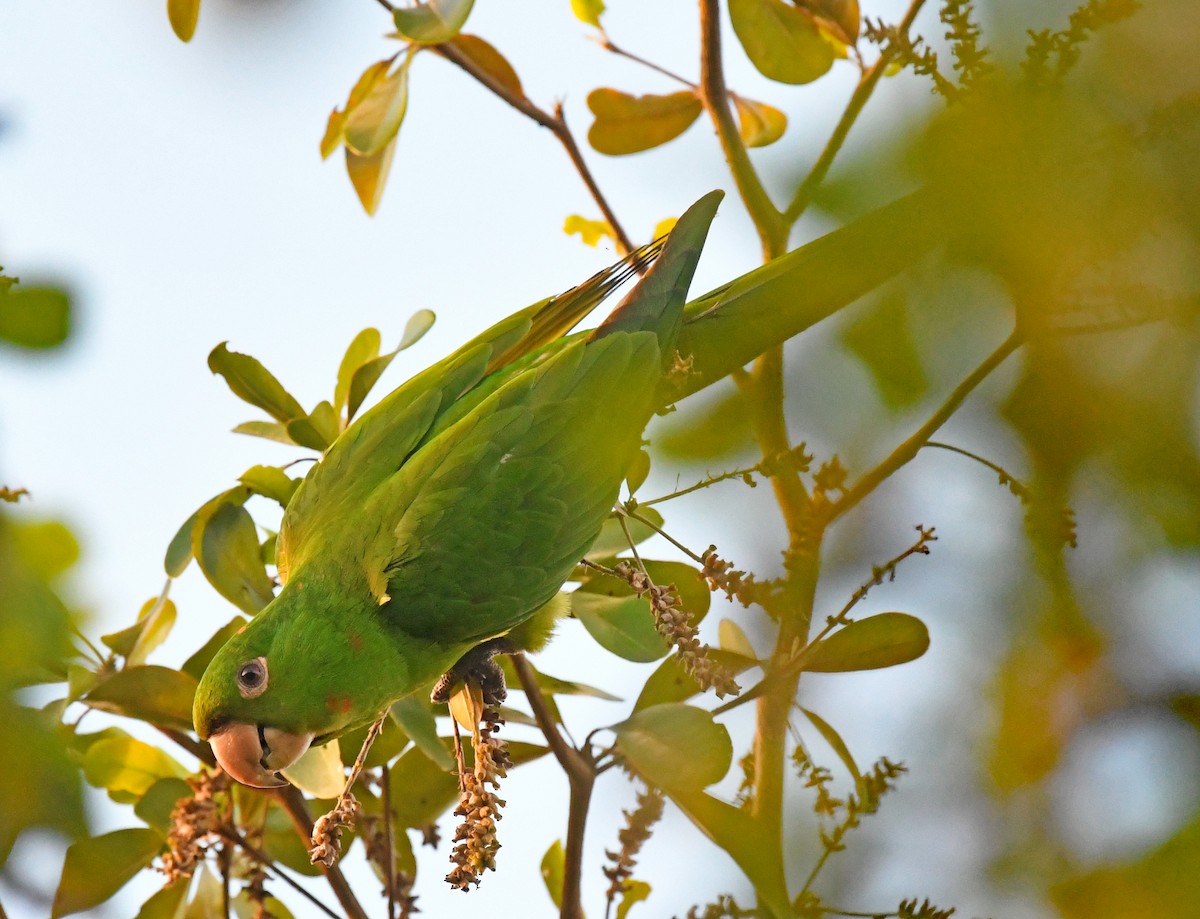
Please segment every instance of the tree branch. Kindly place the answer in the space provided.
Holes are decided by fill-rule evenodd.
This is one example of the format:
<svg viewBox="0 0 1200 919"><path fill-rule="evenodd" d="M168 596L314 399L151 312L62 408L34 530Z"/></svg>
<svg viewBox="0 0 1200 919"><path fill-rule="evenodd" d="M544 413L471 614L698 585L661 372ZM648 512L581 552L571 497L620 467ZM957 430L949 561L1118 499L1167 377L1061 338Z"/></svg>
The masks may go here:
<svg viewBox="0 0 1200 919"><path fill-rule="evenodd" d="M313 821L301 792L292 785L273 790L273 795L288 814L297 830L305 841L311 839ZM341 871L337 866L328 867L320 865L331 888L349 919L368 919L367 915L360 904Z"/></svg>

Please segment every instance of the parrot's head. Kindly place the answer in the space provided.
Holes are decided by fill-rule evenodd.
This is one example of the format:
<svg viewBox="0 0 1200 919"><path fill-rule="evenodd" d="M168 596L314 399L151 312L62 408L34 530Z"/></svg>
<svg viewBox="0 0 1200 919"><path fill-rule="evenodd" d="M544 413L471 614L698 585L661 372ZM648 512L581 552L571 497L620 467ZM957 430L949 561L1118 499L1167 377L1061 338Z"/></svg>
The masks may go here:
<svg viewBox="0 0 1200 919"><path fill-rule="evenodd" d="M387 673L402 683L408 670L402 661L379 658L381 643L371 629L370 605L360 612L344 595L334 595L294 577L275 600L217 652L200 680L193 706L193 722L200 739L208 740L221 767L238 782L255 787L273 787L288 784L278 773L292 765L312 744L321 744L355 726L372 721L398 694L379 674Z"/></svg>

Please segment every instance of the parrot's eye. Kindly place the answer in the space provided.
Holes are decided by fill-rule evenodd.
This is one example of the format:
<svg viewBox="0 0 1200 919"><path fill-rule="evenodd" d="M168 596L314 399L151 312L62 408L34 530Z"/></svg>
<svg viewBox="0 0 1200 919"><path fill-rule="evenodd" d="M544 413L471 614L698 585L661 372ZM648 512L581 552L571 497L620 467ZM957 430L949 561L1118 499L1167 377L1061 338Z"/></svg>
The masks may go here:
<svg viewBox="0 0 1200 919"><path fill-rule="evenodd" d="M245 699L255 698L260 695L267 689L268 677L267 663L265 657L260 657L243 664L239 669L237 675L238 690Z"/></svg>

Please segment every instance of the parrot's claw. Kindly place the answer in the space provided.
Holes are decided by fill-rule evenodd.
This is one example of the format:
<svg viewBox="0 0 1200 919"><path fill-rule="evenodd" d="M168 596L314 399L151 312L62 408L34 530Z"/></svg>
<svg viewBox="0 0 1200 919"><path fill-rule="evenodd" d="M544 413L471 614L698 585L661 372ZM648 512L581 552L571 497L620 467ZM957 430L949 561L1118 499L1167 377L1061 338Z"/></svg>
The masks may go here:
<svg viewBox="0 0 1200 919"><path fill-rule="evenodd" d="M498 654L511 654L521 650L505 637L499 637L483 643L464 654L452 668L441 676L431 692L431 701L436 704L443 704L449 701L457 685L466 682L473 682L480 686L485 704L492 706L501 704L508 696L503 670L494 659Z"/></svg>

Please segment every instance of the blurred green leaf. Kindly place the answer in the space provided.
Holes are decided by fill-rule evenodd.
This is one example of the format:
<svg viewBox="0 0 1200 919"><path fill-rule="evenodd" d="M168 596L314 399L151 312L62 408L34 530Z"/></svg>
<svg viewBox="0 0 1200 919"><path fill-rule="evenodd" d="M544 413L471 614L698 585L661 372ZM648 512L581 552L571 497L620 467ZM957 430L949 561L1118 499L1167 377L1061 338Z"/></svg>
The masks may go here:
<svg viewBox="0 0 1200 919"><path fill-rule="evenodd" d="M609 88L599 88L588 94L587 105L596 118L588 132L588 139L594 150L609 155L623 155L642 151L662 145L683 133L699 116L703 108L697 94L690 90L664 95L635 96Z"/></svg>
<svg viewBox="0 0 1200 919"><path fill-rule="evenodd" d="M536 678L538 686L548 695L576 695L602 699L608 701L620 702L620 698L605 691L588 685L551 676L540 671L530 663L529 665ZM509 656L496 658L504 673L506 682L510 690L520 689L521 683Z"/></svg>
<svg viewBox="0 0 1200 919"><path fill-rule="evenodd" d="M181 669L185 673L191 676L198 682L217 651L231 638L245 626L248 620L240 616L235 616L225 625L218 629L204 645L186 660Z"/></svg>
<svg viewBox="0 0 1200 919"><path fill-rule="evenodd" d="M605 10L604 0L571 0L571 7L574 14L579 20L600 29L599 17ZM560 905L556 899L556 906Z"/></svg>
<svg viewBox="0 0 1200 919"><path fill-rule="evenodd" d="M906 304L901 294L889 294L854 319L842 332L842 343L860 360L871 375L877 391L885 404L892 409L908 408L920 401L928 393L928 380L910 330Z"/></svg>
<svg viewBox="0 0 1200 919"><path fill-rule="evenodd" d="M262 848L275 859L288 868L306 877L315 877L320 875L320 869L311 863L306 842L300 838L289 816L278 804L271 802L267 810L263 825ZM349 840L343 835L343 852L349 848ZM261 798L261 793L254 792L255 796ZM314 809L319 806L314 804Z"/></svg>
<svg viewBox="0 0 1200 919"><path fill-rule="evenodd" d="M597 538L584 556L590 561L601 562L615 557L629 548L629 542L621 525L621 520L614 516L606 519ZM655 535L655 530L634 518L625 521L634 544L638 545ZM638 510L638 514L661 528L663 521L662 515L652 508L644 508Z"/></svg>
<svg viewBox="0 0 1200 919"><path fill-rule="evenodd" d="M299 485L301 480L290 478L281 467L257 465L247 470L239 479L242 484L251 489L257 494L270 498L285 508Z"/></svg>
<svg viewBox="0 0 1200 919"><path fill-rule="evenodd" d="M805 708L801 708L802 711L838 756L854 779L861 799L862 795L863 776L847 746L835 729L823 719L815 713Z"/></svg>
<svg viewBox="0 0 1200 919"><path fill-rule="evenodd" d="M167 0L167 8L169 20L173 31L180 40L186 43L192 39L197 25L200 8L200 0Z"/></svg>
<svg viewBox="0 0 1200 919"><path fill-rule="evenodd" d="M171 815L179 801L184 798L192 797L194 793L190 785L180 777L166 777L152 783L134 807L135 814L151 827L166 835L171 825Z"/></svg>
<svg viewBox="0 0 1200 919"><path fill-rule="evenodd" d="M170 777L182 779L189 773L164 752L122 732L97 740L88 747L83 760L83 771L86 781L95 787L107 790L111 798L119 803L132 804L139 800L156 781Z"/></svg>
<svg viewBox="0 0 1200 919"><path fill-rule="evenodd" d="M806 651L803 670L811 672L843 672L885 668L912 661L923 655L929 646L929 632L922 621L910 615L897 612L888 612L857 620L836 631Z"/></svg>
<svg viewBox="0 0 1200 919"><path fill-rule="evenodd" d="M472 9L473 0L428 0L411 7L399 7L394 10L393 17L397 30L407 39L425 44L437 44L448 41L461 31Z"/></svg>
<svg viewBox="0 0 1200 919"><path fill-rule="evenodd" d="M753 646L742 628L732 620L724 618L720 620L718 628L719 644L722 649L753 661L758 658Z"/></svg>
<svg viewBox="0 0 1200 919"><path fill-rule="evenodd" d="M62 344L69 335L71 324L71 304L68 295L60 289L50 287L23 286L0 293L0 340L26 349L41 350L52 348Z"/></svg>
<svg viewBox="0 0 1200 919"><path fill-rule="evenodd" d="M334 740L318 746L312 746L294 763L282 772L285 778L299 789L316 798L336 798L342 791L345 784L345 771L342 761L339 744Z"/></svg>
<svg viewBox="0 0 1200 919"><path fill-rule="evenodd" d="M188 731L192 726L192 704L197 681L187 673L155 665L127 666L100 683L87 694L86 701L94 707L158 725Z"/></svg>
<svg viewBox="0 0 1200 919"><path fill-rule="evenodd" d="M114 831L98 837L83 839L69 846L52 910L52 919L95 907L107 900L120 889L139 871L148 866L163 846L163 838L156 830L144 828L131 828Z"/></svg>
<svg viewBox="0 0 1200 919"><path fill-rule="evenodd" d="M414 745L400 756L392 768L390 778L393 788L404 789L403 795L393 795L393 807L397 825L403 827L417 827L434 822L456 800L458 793L457 777Z"/></svg>
<svg viewBox="0 0 1200 919"><path fill-rule="evenodd" d="M181 878L174 883L159 889L148 899L143 903L135 919L179 919L179 915L191 884L191 878Z"/></svg>
<svg viewBox="0 0 1200 919"><path fill-rule="evenodd" d="M497 83L518 97L525 97L519 77L510 63L500 52L485 40L475 35L467 34L458 34L449 43Z"/></svg>
<svg viewBox="0 0 1200 919"><path fill-rule="evenodd" d="M547 848L541 861L540 870L547 891L556 909L562 909L562 893L564 877L564 861L565 853L561 840L557 839Z"/></svg>
<svg viewBox="0 0 1200 919"><path fill-rule="evenodd" d="M739 122L739 133L746 146L751 148L767 146L779 140L786 131L787 117L782 111L764 103L733 95Z"/></svg>
<svg viewBox="0 0 1200 919"><path fill-rule="evenodd" d="M644 709L610 728L616 736L616 749L631 767L653 784L668 791L675 788L699 790L720 780L728 772L732 757L732 745L725 727L714 721L711 714L698 708L672 702Z"/></svg>
<svg viewBox="0 0 1200 919"><path fill-rule="evenodd" d="M191 899L181 919L212 919L226 915L225 896L222 883L206 863L202 863L195 877Z"/></svg>
<svg viewBox="0 0 1200 919"><path fill-rule="evenodd" d="M296 445L288 434L286 425L282 423L257 420L240 423L232 429L233 433L259 437L286 445Z"/></svg>
<svg viewBox="0 0 1200 919"><path fill-rule="evenodd" d="M638 662L652 662L665 656L669 650L667 643L657 632L648 601L631 595L610 595L600 592L603 588L597 587L595 592L579 589L572 594L572 613L581 622L592 637L605 649L627 660ZM615 586L620 582L612 579Z"/></svg>
<svg viewBox="0 0 1200 919"><path fill-rule="evenodd" d="M815 80L829 70L834 59L834 50L821 34L810 14L782 0L729 0L729 13L736 34L750 60L763 75L776 81L791 84L803 84Z"/></svg>
<svg viewBox="0 0 1200 919"><path fill-rule="evenodd" d="M273 586L265 571L260 555L257 534L253 520L245 508L235 504L221 504L206 521L202 521L200 530L193 538L193 549L198 562L207 579L220 594L246 613L253 615L273 600Z"/></svg>
<svg viewBox="0 0 1200 919"><path fill-rule="evenodd" d="M349 150L362 157L371 157L381 152L397 135L406 113L408 97L408 74L413 55L409 52L403 59L393 73L381 73L359 104L347 113L342 131L344 142Z"/></svg>
<svg viewBox="0 0 1200 919"><path fill-rule="evenodd" d="M274 376L256 359L247 355L229 351L224 341L212 350L208 359L208 364L213 373L223 376L232 391L241 399L264 410L278 421L286 424L290 419L306 415L301 406L282 386Z"/></svg>
<svg viewBox="0 0 1200 919"><path fill-rule="evenodd" d="M259 903L251 900L249 888L243 888L232 900L234 911L238 919L258 919L263 915L259 910ZM261 905L273 919L294 919L294 914L282 903L273 896L268 895Z"/></svg>
<svg viewBox="0 0 1200 919"><path fill-rule="evenodd" d="M357 334L347 349L338 370L334 402L334 408L339 414L346 408L353 374L364 364L379 356L381 336L376 328L366 328Z"/></svg>
<svg viewBox="0 0 1200 919"><path fill-rule="evenodd" d="M149 599L142 607L135 624L120 631L101 636L101 641L112 650L126 659L126 664L136 666L144 663L149 653L162 644L172 629L177 615L175 604L167 597Z"/></svg>
<svg viewBox="0 0 1200 919"><path fill-rule="evenodd" d="M392 705L391 714L403 731L421 751L444 769L454 769L454 759L437 736L436 720L428 702L413 695Z"/></svg>
<svg viewBox="0 0 1200 919"><path fill-rule="evenodd" d="M738 388L729 382L721 382L711 392L682 404L679 410L657 421L653 431L653 446L658 453L673 459L711 461L729 458L752 445L751 416L746 398ZM645 514L647 508L638 512Z"/></svg>
<svg viewBox="0 0 1200 919"><path fill-rule="evenodd" d="M52 582L76 564L80 557L79 545L69 528L57 521L22 522L14 526L13 530L16 540L16 547L34 575L44 581Z"/></svg>
<svg viewBox="0 0 1200 919"><path fill-rule="evenodd" d="M673 654L664 660L645 682L634 707L635 712L659 704L684 701L702 691L700 685L688 674L677 655ZM707 654L714 662L730 671L736 676L757 665L754 660L725 650L710 649Z"/></svg>
<svg viewBox="0 0 1200 919"><path fill-rule="evenodd" d="M639 450L626 476L627 487L631 496L644 482L650 471L651 462L649 454L644 450Z"/></svg>
<svg viewBox="0 0 1200 919"><path fill-rule="evenodd" d="M837 40L848 45L855 44L861 28L861 17L859 0L794 0L797 6L807 9L816 17L832 27Z"/></svg>

